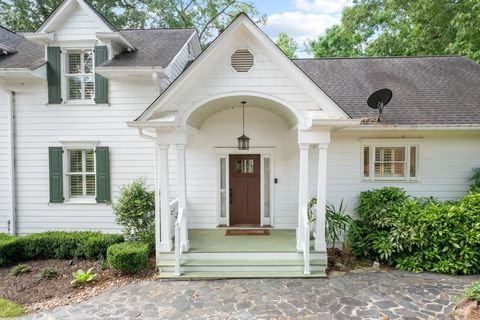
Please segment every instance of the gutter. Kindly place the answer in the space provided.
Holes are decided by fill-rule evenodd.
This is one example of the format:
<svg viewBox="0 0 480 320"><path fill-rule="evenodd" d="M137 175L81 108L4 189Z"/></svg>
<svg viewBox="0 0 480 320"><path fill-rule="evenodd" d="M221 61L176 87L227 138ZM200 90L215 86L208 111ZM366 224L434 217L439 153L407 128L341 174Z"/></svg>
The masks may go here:
<svg viewBox="0 0 480 320"><path fill-rule="evenodd" d="M9 207L8 232L12 235L16 235L16 212L15 179L15 162L14 145L15 141L14 136L15 126L14 121L15 99L14 100L15 93L12 91L1 85L0 86L0 90L4 91L7 95L7 126L8 148L7 147L8 160L9 191L10 206Z"/></svg>
<svg viewBox="0 0 480 320"><path fill-rule="evenodd" d="M406 131L404 130L413 131L480 131L480 124L474 124L470 125L466 124L439 124L437 125L359 125L354 127L339 129L342 131Z"/></svg>

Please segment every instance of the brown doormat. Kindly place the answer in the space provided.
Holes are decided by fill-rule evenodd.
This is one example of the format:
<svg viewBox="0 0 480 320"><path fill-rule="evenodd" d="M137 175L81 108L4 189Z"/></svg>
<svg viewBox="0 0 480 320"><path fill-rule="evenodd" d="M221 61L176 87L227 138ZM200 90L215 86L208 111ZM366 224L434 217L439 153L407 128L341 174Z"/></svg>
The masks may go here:
<svg viewBox="0 0 480 320"><path fill-rule="evenodd" d="M265 236L270 235L270 230L266 229L227 229L225 233L226 236L248 235L258 235Z"/></svg>

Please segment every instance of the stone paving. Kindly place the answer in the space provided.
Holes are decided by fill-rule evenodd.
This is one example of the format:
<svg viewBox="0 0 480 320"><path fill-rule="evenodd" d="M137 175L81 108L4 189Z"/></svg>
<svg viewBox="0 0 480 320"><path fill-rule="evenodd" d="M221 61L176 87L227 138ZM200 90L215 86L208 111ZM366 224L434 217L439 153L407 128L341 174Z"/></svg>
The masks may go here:
<svg viewBox="0 0 480 320"><path fill-rule="evenodd" d="M480 276L451 276L427 273L417 274L399 271L377 272L350 273L343 277L324 279L252 279L197 281L150 281L124 287L113 292L105 293L83 303L59 308L51 312L30 315L27 319L446 319L454 306L452 299L461 294L472 282L480 280Z"/></svg>

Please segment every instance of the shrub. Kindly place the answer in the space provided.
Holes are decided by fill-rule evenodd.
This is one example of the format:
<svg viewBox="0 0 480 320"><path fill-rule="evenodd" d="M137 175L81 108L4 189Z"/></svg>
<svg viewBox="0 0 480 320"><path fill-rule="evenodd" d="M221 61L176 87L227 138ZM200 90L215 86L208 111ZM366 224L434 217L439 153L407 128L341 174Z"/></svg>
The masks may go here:
<svg viewBox="0 0 480 320"><path fill-rule="evenodd" d="M149 254L149 248L147 244L136 242L125 242L110 246L107 251L107 259L109 264L115 269L122 272L127 273L136 273L143 269L147 266Z"/></svg>
<svg viewBox="0 0 480 320"><path fill-rule="evenodd" d="M123 241L123 236L114 234L103 234L95 232L45 232L23 236L17 236L0 239L0 266L21 261L27 261L36 258L45 258L68 259L74 258L87 259L96 259L102 256L106 256L106 251L109 246Z"/></svg>
<svg viewBox="0 0 480 320"><path fill-rule="evenodd" d="M84 285L85 284L94 281L96 278L96 274L91 271L93 271L93 267L86 271L80 270L82 269L75 271L77 272L72 273L74 280L71 281L71 285L74 286Z"/></svg>
<svg viewBox="0 0 480 320"><path fill-rule="evenodd" d="M24 314L24 308L16 303L2 298L0 298L0 317L1 319L6 318L18 317Z"/></svg>
<svg viewBox="0 0 480 320"><path fill-rule="evenodd" d="M461 199L457 202L439 202L432 199L409 199L401 188L396 191L391 188L384 188L389 190L374 190L362 194L358 211L359 219L354 222L349 231L349 235L352 242L352 251L358 256L374 260L380 260L404 270L415 271L430 271L453 274L470 274L480 272L480 194L473 193ZM385 217L373 212L375 207L385 213ZM393 208L391 212L385 212L382 200L386 203L385 207ZM386 192L389 196L385 197Z"/></svg>
<svg viewBox="0 0 480 320"><path fill-rule="evenodd" d="M53 268L45 267L47 268L43 268L38 275L39 278L44 279L52 279L58 277L58 272Z"/></svg>
<svg viewBox="0 0 480 320"><path fill-rule="evenodd" d="M472 287L466 289L464 294L465 298L471 300L476 301L480 303L480 281L475 283L474 283Z"/></svg>
<svg viewBox="0 0 480 320"><path fill-rule="evenodd" d="M148 190L144 179L140 178L129 185L122 187L117 201L113 206L114 213L116 214L116 222L123 227L126 240L131 241L135 241L147 243L152 250L155 244L155 205L154 192Z"/></svg>
<svg viewBox="0 0 480 320"><path fill-rule="evenodd" d="M339 241L341 237L346 234L351 223L352 219L349 215L345 213L346 208L343 205L343 198L338 208L331 204L327 204L326 209L326 230L327 240L332 242L332 248L334 248L336 241Z"/></svg>
<svg viewBox="0 0 480 320"><path fill-rule="evenodd" d="M10 273L11 275L16 276L27 273L31 272L31 270L29 266L25 264L19 264L17 265L11 269Z"/></svg>
<svg viewBox="0 0 480 320"><path fill-rule="evenodd" d="M470 179L471 184L470 187L470 191L473 192L480 192L480 168L474 168L472 177Z"/></svg>

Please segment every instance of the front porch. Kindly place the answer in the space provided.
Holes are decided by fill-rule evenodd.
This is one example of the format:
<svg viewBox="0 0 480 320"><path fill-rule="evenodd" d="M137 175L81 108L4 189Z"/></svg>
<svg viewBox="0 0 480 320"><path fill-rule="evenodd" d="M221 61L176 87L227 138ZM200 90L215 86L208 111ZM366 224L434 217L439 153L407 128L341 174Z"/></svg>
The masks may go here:
<svg viewBox="0 0 480 320"><path fill-rule="evenodd" d="M158 265L161 278L170 279L228 278L258 278L271 277L275 278L292 277L324 277L327 261L326 252L315 252L313 239L310 243L310 257L309 261L310 273L305 275L305 262L303 252L298 252L296 248L296 231L283 229L269 229L271 235L245 235L225 236L226 228L219 228L215 229L188 229L188 237L190 244L189 250L182 253L179 261L180 273L176 268L176 252L174 247L171 252L163 252L159 253Z"/></svg>

